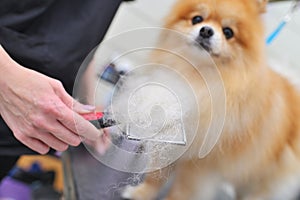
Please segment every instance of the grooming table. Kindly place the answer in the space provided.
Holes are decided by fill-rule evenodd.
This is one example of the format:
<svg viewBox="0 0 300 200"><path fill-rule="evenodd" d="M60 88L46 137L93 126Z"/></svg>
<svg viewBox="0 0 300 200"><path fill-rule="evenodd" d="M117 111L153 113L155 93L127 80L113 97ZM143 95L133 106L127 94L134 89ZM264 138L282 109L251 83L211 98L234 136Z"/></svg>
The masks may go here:
<svg viewBox="0 0 300 200"><path fill-rule="evenodd" d="M63 154L62 158L64 165L64 196L66 200L117 200L121 199L120 196L120 190L125 186L130 183L131 177L134 177L134 174L127 173L118 171L110 168L104 165L98 161L88 152L84 146L80 146L76 148L70 148L67 152ZM111 159L118 159L117 155Z"/></svg>

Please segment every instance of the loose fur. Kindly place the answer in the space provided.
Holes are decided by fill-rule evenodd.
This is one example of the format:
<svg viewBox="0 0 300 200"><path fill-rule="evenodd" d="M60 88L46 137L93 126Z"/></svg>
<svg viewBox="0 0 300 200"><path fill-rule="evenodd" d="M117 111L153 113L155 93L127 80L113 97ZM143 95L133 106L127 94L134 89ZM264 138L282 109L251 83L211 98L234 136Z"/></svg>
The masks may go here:
<svg viewBox="0 0 300 200"><path fill-rule="evenodd" d="M209 70L210 66L202 65L206 58L202 54L204 47L211 56L221 75L226 93L226 116L222 134L213 150L204 159L199 159L198 155L204 133L209 125L209 120L212 114L210 101L206 101L209 95L205 90L204 82L197 79L196 72L187 67L179 60L167 60L160 52L154 52L153 58L181 72L183 76L188 77L194 90L198 92L197 96L201 112L200 126L197 137L189 150L181 159L176 162L174 183L166 198L167 200L214 199L215 190L220 184L229 183L236 191L230 190L231 197L236 199L271 200L292 200L296 198L300 188L300 99L299 92L288 81L268 67L266 63L263 25L259 15L265 10L267 0L179 0L171 11L167 19L165 27L185 34L197 43L191 44L186 41L174 41L167 35L162 35L160 42L162 47L170 47L187 46L182 55L199 61L199 70ZM164 173L169 169L164 169L146 176L144 183L129 190L125 191L127 198L138 200L153 200L164 183ZM199 42L199 31L204 27L209 27L214 31L214 35L209 38L208 47ZM223 32L224 27L228 27L235 33L232 38L226 39ZM191 24L194 16L203 16L203 21L196 24ZM159 175L163 178L159 180Z"/></svg>

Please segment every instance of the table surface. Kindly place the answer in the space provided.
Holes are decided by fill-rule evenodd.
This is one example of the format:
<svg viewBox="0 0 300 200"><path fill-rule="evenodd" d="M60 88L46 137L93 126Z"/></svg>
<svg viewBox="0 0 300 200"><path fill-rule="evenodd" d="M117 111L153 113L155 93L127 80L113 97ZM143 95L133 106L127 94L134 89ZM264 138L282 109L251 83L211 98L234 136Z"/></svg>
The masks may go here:
<svg viewBox="0 0 300 200"><path fill-rule="evenodd" d="M66 190L70 190L65 192L66 198L72 200L76 199L83 200L116 200L120 199L120 193L123 187L129 184L136 183L140 180L140 176L136 179L136 174L132 174L118 171L110 168L106 166L97 160L86 150L84 146L81 146L76 148L72 148L63 156L63 160L66 174L65 181Z"/></svg>

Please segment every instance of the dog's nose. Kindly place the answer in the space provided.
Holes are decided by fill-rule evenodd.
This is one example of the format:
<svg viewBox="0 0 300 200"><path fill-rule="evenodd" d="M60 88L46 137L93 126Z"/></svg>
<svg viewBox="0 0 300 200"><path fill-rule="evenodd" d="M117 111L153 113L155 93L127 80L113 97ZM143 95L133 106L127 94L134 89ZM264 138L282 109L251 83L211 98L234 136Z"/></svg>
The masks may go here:
<svg viewBox="0 0 300 200"><path fill-rule="evenodd" d="M213 29L207 26L205 26L201 28L200 31L200 36L203 38L207 39L213 36L214 34L214 33Z"/></svg>

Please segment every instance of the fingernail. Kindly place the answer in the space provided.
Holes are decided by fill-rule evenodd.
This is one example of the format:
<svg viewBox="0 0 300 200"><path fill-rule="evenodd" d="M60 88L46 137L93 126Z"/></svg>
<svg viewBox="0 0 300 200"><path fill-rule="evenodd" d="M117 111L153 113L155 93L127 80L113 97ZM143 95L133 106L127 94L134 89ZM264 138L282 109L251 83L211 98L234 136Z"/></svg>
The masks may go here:
<svg viewBox="0 0 300 200"><path fill-rule="evenodd" d="M97 108L95 106L89 105L83 105L83 109L87 111L93 111Z"/></svg>

